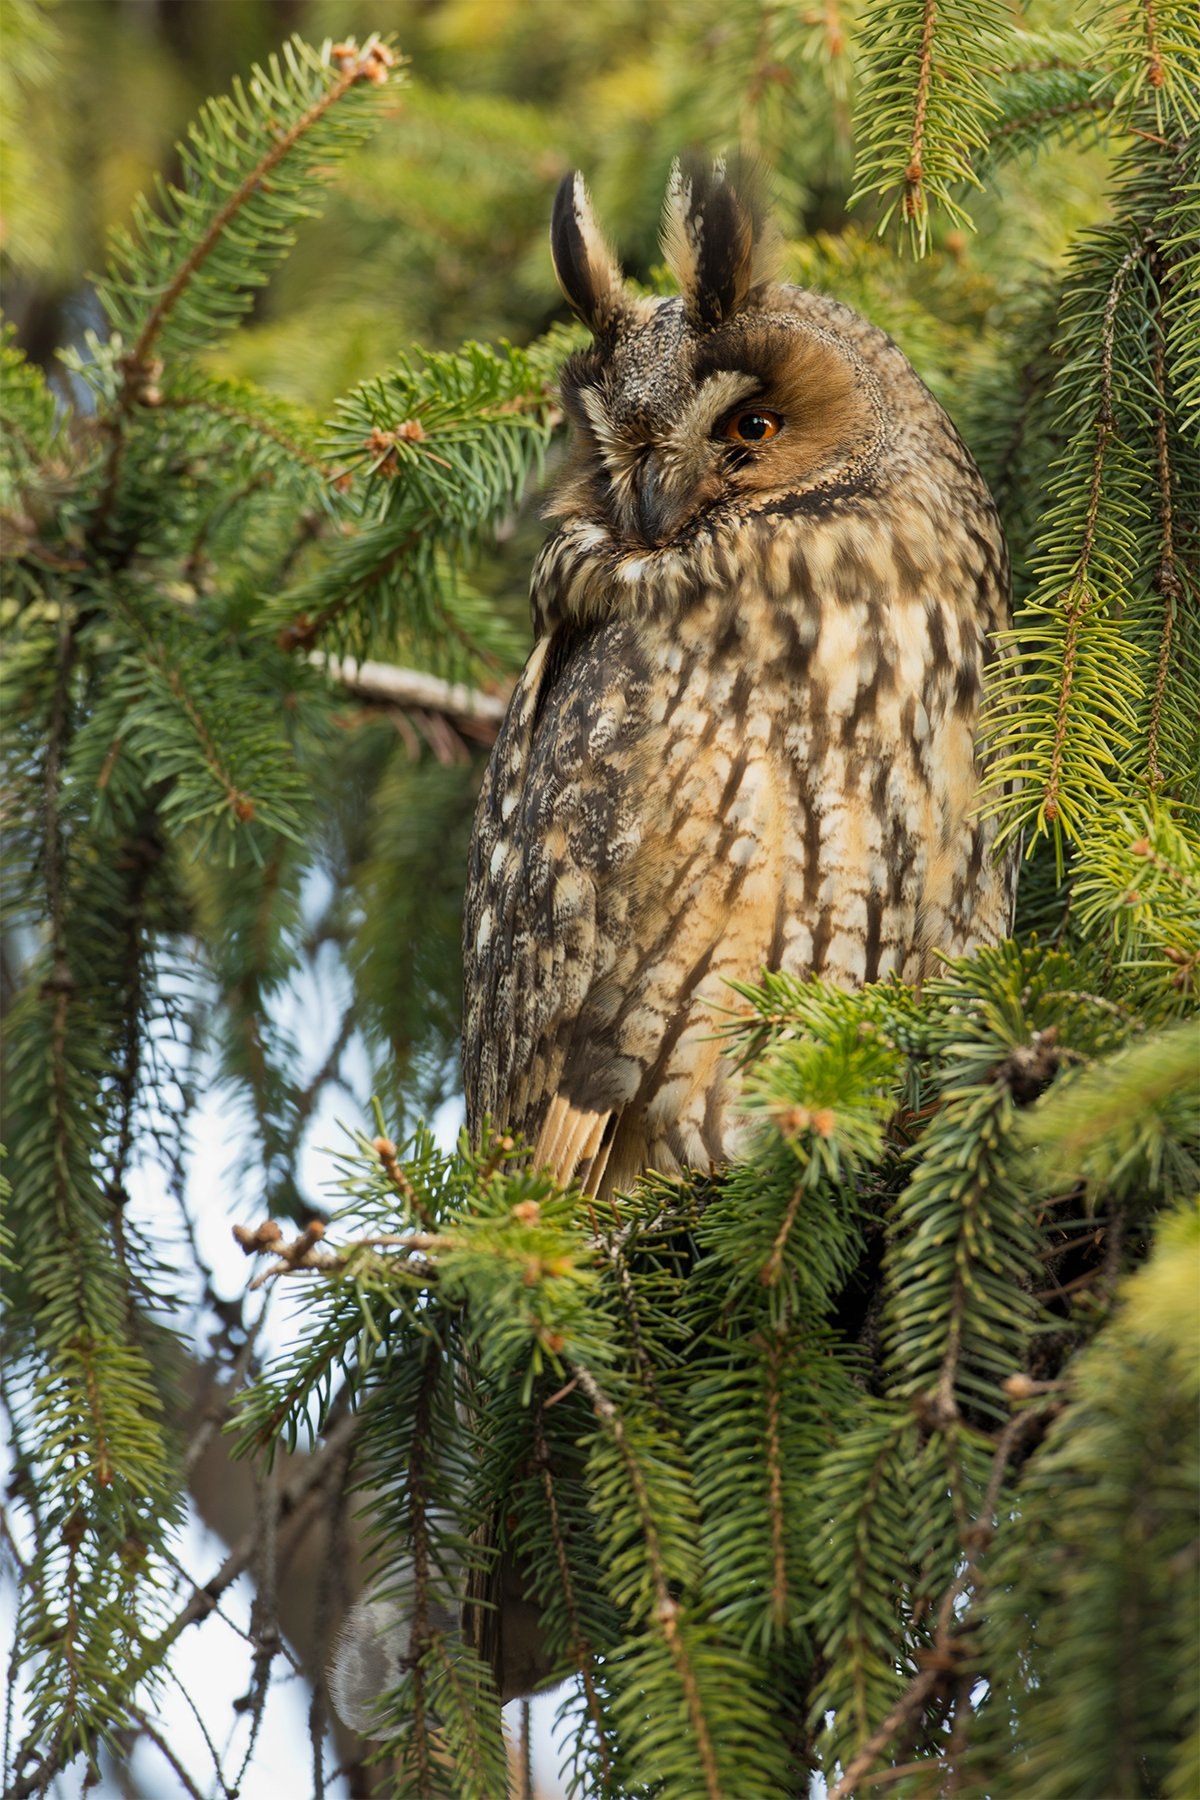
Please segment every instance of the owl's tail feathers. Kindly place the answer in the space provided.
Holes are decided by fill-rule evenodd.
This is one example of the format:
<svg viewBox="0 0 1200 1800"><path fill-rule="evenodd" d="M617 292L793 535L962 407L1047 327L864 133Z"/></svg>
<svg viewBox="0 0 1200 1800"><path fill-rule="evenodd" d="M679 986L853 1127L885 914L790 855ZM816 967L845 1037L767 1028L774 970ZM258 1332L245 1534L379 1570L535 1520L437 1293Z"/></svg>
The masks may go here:
<svg viewBox="0 0 1200 1800"><path fill-rule="evenodd" d="M580 1109L574 1106L562 1095L556 1095L551 1102L534 1147L532 1162L535 1167L548 1169L562 1186L578 1178L586 1193L596 1194L608 1159L611 1137L606 1141L606 1128L613 1116L611 1110L600 1112Z"/></svg>

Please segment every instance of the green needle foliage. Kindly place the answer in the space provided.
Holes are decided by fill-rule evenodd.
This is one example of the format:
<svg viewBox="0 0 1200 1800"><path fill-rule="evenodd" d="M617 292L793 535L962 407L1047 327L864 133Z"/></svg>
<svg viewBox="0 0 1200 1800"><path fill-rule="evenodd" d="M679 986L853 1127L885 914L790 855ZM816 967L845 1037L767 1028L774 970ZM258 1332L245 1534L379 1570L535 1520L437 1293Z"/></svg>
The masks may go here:
<svg viewBox="0 0 1200 1800"><path fill-rule="evenodd" d="M408 1634L379 1710L375 1792L497 1800L511 1779L490 1658L496 1588L528 1596L559 1675L566 1792L615 1800L792 1800L820 1774L829 1793L1190 1795L1200 1779L1195 1565L1200 803L1200 24L1186 0L1075 10L883 0L804 13L753 0L654 17L616 0L549 32L544 11L446 4L412 26L430 85L410 91L405 61L381 39L291 45L201 111L165 180L115 235L97 299L109 332L75 331L58 386L6 336L0 348L7 1170L1 1387L16 1460L4 1544L21 1582L6 1772L14 1798L121 1761L160 1716L174 1642L205 1610L172 1589L191 1463L176 1375L196 1355L186 1313L202 1288L247 1454L293 1456L336 1512L359 1492L370 1581ZM504 1137L446 1150L421 1118L456 1090L460 885L490 712L522 656L529 492L556 450L555 370L576 339L550 320L540 237L552 182L577 158L626 209L647 279L665 161L688 140L723 146L740 131L777 182L791 275L849 300L892 331L955 414L1004 510L1017 578L1016 658L997 659L988 726L997 755L987 804L1027 849L1017 939L948 966L918 994L889 981L853 995L771 973L729 999L753 1136L744 1162L703 1181L646 1180L605 1210L549 1184ZM250 1305L219 1296L186 1238L138 1201L148 1163L181 1195L190 1116L203 1096L239 1119L253 1215L310 1218L300 1153L333 1085L388 1098L336 1166L335 1209L311 1228L242 1231L273 1258L263 1282L304 1292L291 1347L255 1364ZM284 1512L260 1499L251 1750L277 1642L266 1568ZM309 1653L316 1785L339 1553L295 1578L323 1594L324 1635ZM53 32L20 0L17 79L52 87ZM351 657L461 684L385 701ZM441 294L456 321L475 303L494 345L442 339ZM393 286L426 340L399 354L387 308ZM302 224L290 312L271 285ZM313 1053L317 996L333 996L333 1037ZM348 368L327 419L304 402ZM471 74L454 87L454 43L472 46Z"/></svg>

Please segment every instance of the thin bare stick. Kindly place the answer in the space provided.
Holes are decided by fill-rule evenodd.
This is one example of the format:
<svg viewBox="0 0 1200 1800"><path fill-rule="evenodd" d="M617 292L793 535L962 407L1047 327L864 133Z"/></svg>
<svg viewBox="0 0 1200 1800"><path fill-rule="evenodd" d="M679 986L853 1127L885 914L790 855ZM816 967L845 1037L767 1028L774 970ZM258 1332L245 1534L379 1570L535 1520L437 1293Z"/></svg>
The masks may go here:
<svg viewBox="0 0 1200 1800"><path fill-rule="evenodd" d="M447 681L426 672L368 660L362 662L317 651L310 653L309 660L326 671L332 680L359 697L402 707L418 707L456 719L497 725L503 718L508 704L508 693L490 693L459 683Z"/></svg>

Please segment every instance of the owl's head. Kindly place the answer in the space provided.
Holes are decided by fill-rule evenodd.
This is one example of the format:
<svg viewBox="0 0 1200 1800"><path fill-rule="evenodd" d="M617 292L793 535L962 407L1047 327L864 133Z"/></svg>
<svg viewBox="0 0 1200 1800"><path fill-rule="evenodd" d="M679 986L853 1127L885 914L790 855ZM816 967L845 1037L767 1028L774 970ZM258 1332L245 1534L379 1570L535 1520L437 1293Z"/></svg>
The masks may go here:
<svg viewBox="0 0 1200 1800"><path fill-rule="evenodd" d="M639 296L629 287L595 219L582 176L570 174L559 187L550 233L555 272L569 305L593 332L594 345L569 360L562 375L563 398L574 429L575 458L551 509L559 517L586 518L610 537L610 549L645 556L685 543L723 511L740 519L749 511L826 504L864 478L888 429L884 384L861 335L888 342L846 309L770 279L773 243L751 186L720 162L709 169L674 167L664 206L662 244L681 295L666 300Z"/></svg>

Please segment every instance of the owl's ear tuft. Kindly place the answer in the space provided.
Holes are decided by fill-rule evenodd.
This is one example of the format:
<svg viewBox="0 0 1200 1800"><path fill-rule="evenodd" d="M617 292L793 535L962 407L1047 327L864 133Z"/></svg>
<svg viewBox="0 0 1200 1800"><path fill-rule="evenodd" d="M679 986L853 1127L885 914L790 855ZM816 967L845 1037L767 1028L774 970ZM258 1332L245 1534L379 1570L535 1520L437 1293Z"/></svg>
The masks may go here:
<svg viewBox="0 0 1200 1800"><path fill-rule="evenodd" d="M582 175L576 172L563 178L554 201L550 234L553 265L562 292L574 312L597 334L607 330L625 309L628 300L619 263L598 226Z"/></svg>
<svg viewBox="0 0 1200 1800"><path fill-rule="evenodd" d="M761 200L762 176L745 158L729 164L723 157L709 166L692 159L674 162L665 200L661 237L665 258L679 285L689 318L701 330L719 325L744 305L755 288L770 277L775 240Z"/></svg>

